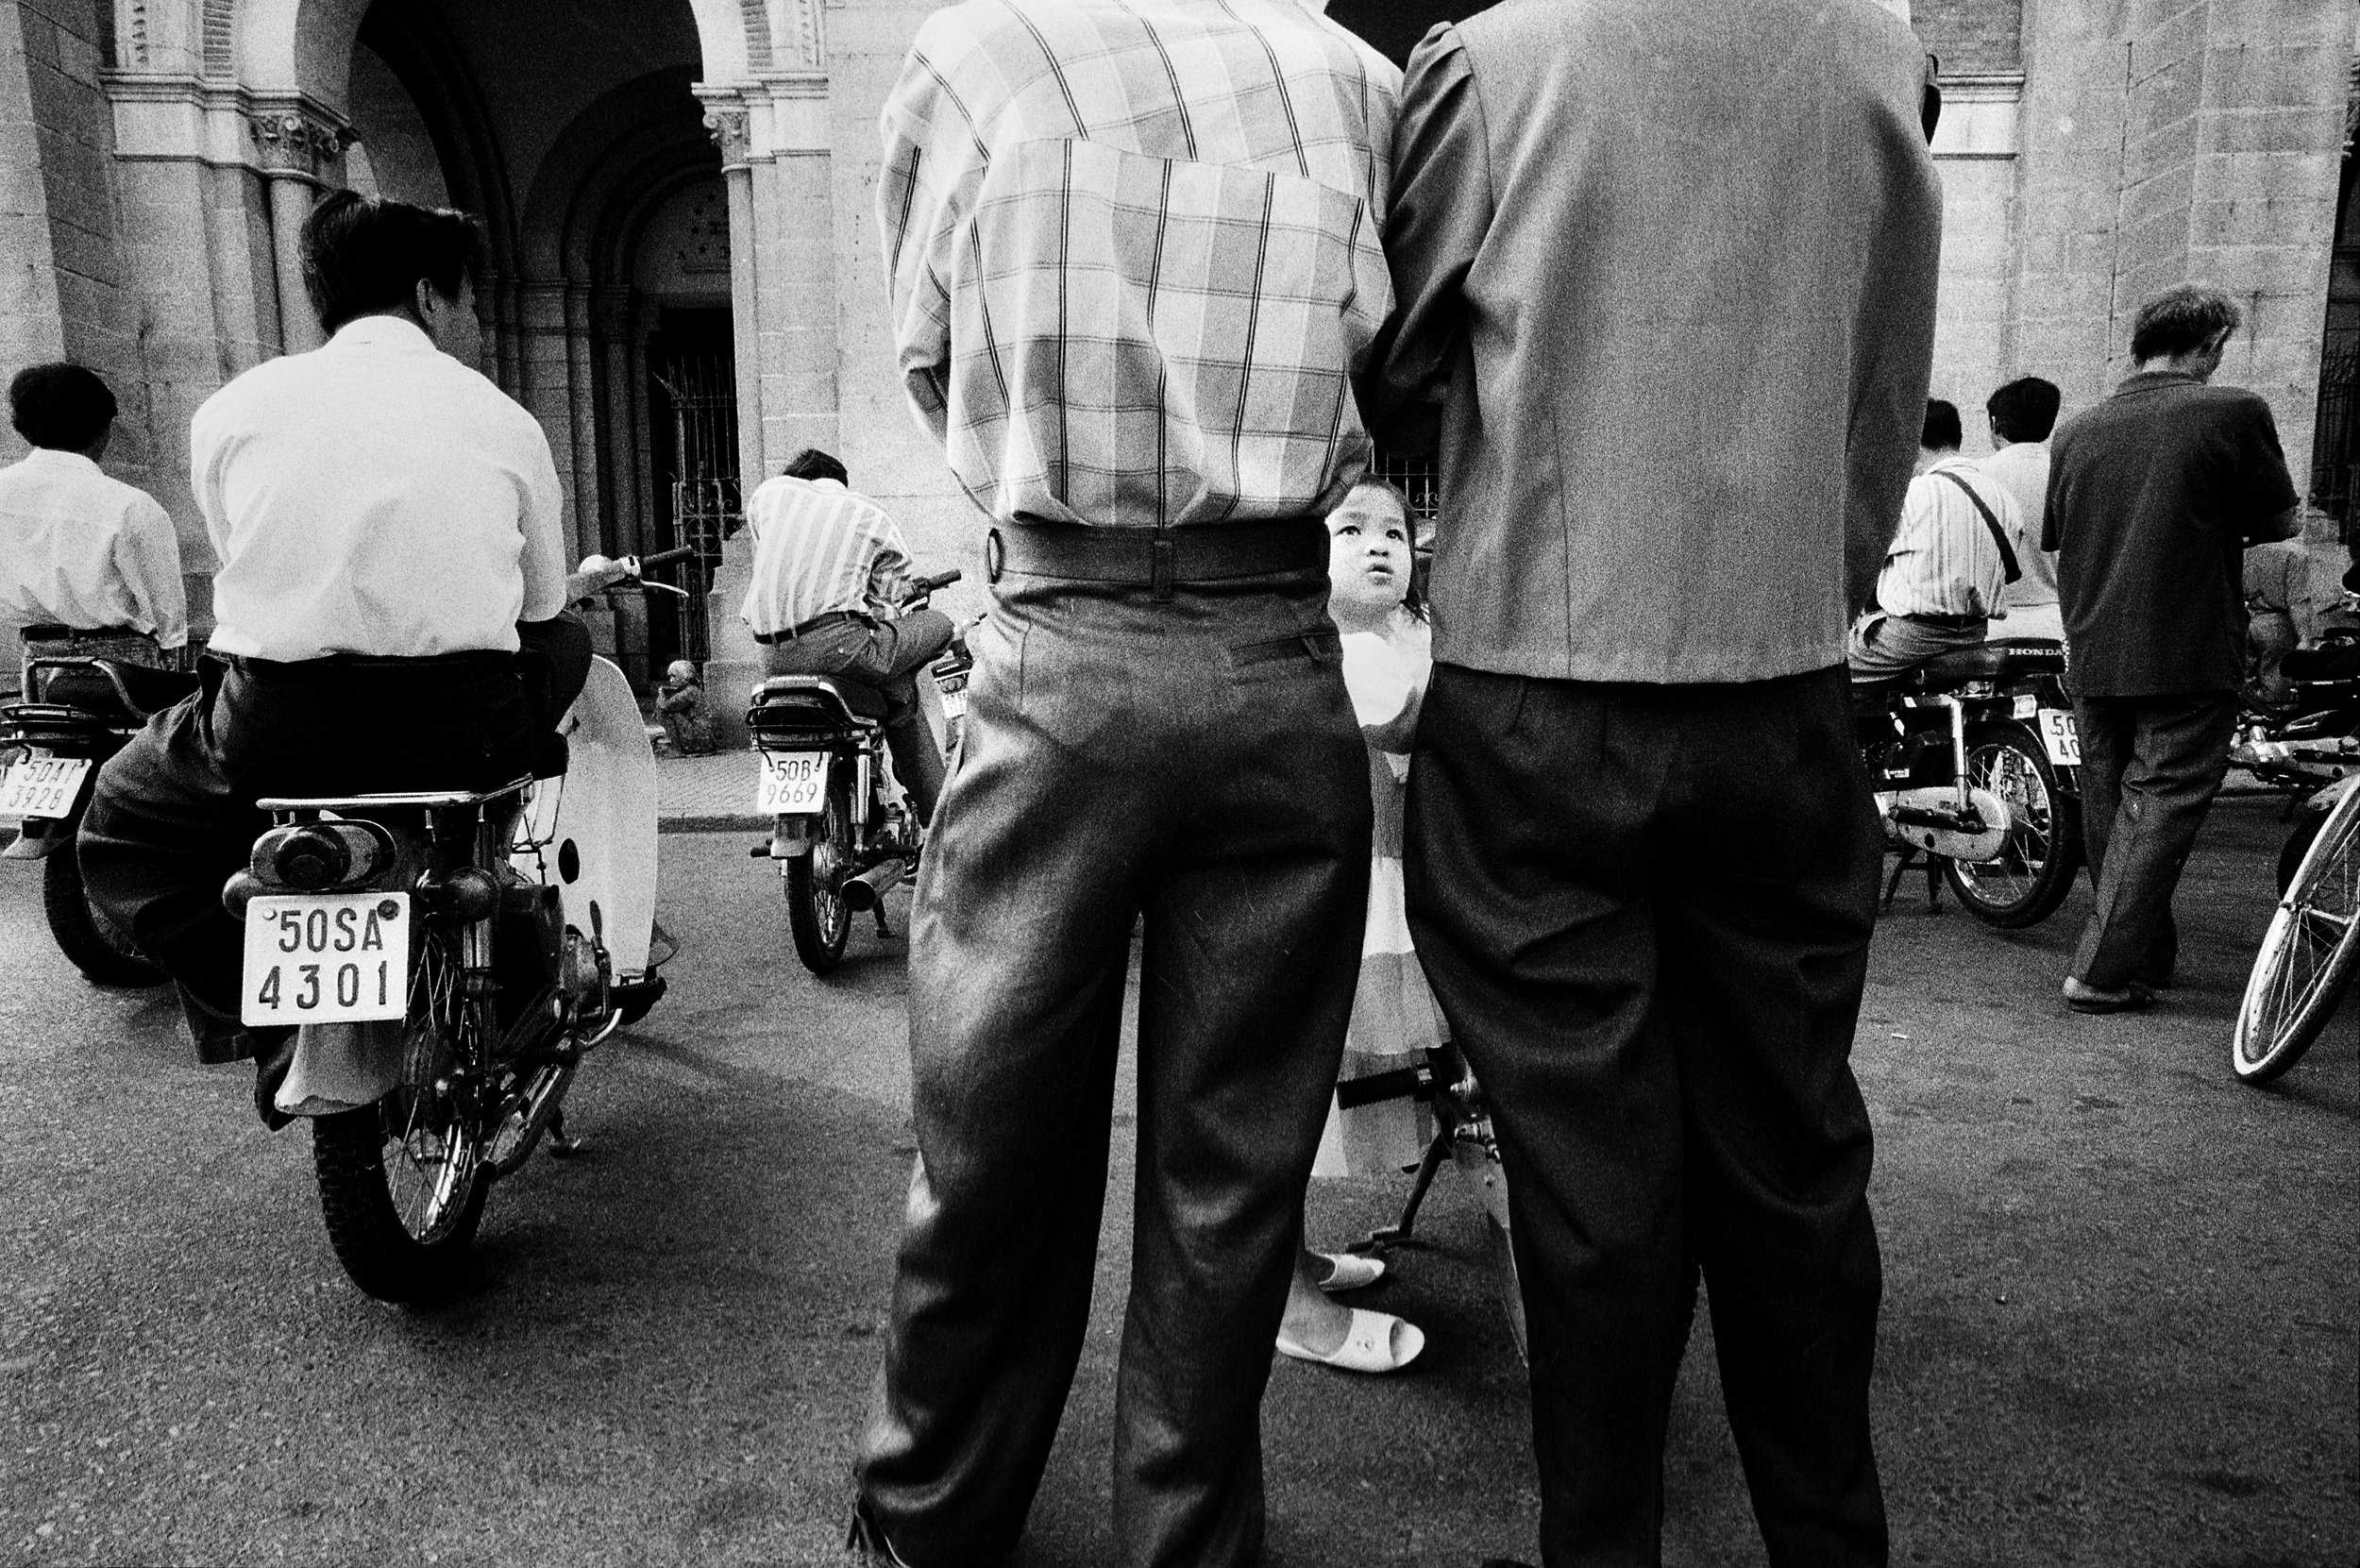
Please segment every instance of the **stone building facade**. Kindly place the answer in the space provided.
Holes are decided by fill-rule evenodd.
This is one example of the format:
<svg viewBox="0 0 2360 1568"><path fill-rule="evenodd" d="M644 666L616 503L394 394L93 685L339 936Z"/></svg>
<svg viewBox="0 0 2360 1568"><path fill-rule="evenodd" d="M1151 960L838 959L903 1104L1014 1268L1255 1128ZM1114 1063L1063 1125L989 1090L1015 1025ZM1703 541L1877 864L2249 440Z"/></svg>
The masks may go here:
<svg viewBox="0 0 2360 1568"><path fill-rule="evenodd" d="M717 571L711 622L624 597L600 631L635 672L682 650L737 667L750 658L728 604L735 497L807 443L838 451L860 485L894 508L926 560L980 565L980 529L904 409L890 358L874 207L878 109L928 0L0 0L0 369L67 356L106 373L126 408L109 468L154 492L181 523L199 623L211 565L185 478L188 416L220 383L267 356L317 343L295 266L294 234L316 193L344 183L480 213L492 261L477 303L479 340L458 346L543 419L565 481L573 549L641 553L698 541ZM2130 316L2145 293L2181 278L2211 278L2245 300L2249 318L2223 374L2269 396L2299 473L2349 473L2350 398L2321 464L2312 464L2356 44L2353 0L1916 0L1913 23L1939 60L1948 106L1936 144L1948 199L1936 389L1971 412L2008 376L2039 372L2084 405L2124 373ZM1475 0L1333 0L1336 17L1399 54L1430 18L1475 8ZM2360 351L2360 276L2338 289L2334 366Z"/></svg>

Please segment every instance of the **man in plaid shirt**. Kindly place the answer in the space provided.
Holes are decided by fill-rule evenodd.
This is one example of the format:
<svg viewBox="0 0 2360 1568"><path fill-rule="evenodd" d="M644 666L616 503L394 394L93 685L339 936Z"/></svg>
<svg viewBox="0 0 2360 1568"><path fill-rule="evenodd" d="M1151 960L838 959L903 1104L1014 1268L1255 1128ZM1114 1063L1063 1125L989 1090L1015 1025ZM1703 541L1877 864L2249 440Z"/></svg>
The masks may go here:
<svg viewBox="0 0 2360 1568"><path fill-rule="evenodd" d="M1258 1411L1356 978L1371 839L1364 761L1326 608L1324 516L1365 468L1369 447L1350 388L1392 302L1380 245L1398 72L1309 6L1267 0L973 0L931 15L886 105L880 203L899 360L913 405L993 528L987 549L998 611L977 635L967 730L918 889L911 965L913 1095L918 1148L876 1408L866 1441L852 1543L875 1563L974 1564L1012 1560L1054 1438L1088 1321L1133 916L1144 913L1133 1281L1119 1377L1113 1512L1120 1561L1215 1567L1258 1561L1263 1532Z"/></svg>

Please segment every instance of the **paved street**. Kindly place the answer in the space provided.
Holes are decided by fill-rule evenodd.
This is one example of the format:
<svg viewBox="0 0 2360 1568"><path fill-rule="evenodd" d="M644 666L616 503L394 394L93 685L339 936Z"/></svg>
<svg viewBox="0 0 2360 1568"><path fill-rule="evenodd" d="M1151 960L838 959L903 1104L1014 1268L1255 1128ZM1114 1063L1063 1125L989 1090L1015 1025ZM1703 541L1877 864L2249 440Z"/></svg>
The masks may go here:
<svg viewBox="0 0 2360 1568"><path fill-rule="evenodd" d="M793 963L774 873L726 830L665 836L663 918L682 941L670 999L588 1064L571 1104L582 1156L537 1160L492 1194L475 1293L431 1313L376 1306L346 1285L322 1236L303 1130L265 1136L251 1114L247 1070L193 1067L163 996L86 986L47 941L33 863L0 862L0 1554L25 1563L795 1564L834 1561L908 1155L902 946L857 931L846 969L818 984ZM1876 1115L1887 1298L1876 1400L1897 1563L2350 1566L2360 1552L2359 1025L2351 1011L2277 1088L2242 1088L2226 1066L2227 1023L2268 905L2274 808L2248 800L2220 808L2183 891L2183 986L2147 1020L2069 1018L2054 992L2087 892L2039 931L2002 936L1907 889L1881 930L1856 1056ZM1493 1299L1476 1206L1446 1173L1411 1250L1372 1301L1424 1324L1430 1348L1402 1378L1372 1381L1281 1362L1266 1407L1273 1565L1472 1564L1488 1553L1534 1554L1522 1376ZM1128 1221L1126 1116L1089 1345L1032 1536L1037 1568L1107 1563L1105 1459ZM1701 1323L1672 1421L1666 1560L1691 1565L1761 1562ZM1314 1237L1333 1244L1385 1218L1399 1188L1357 1182L1314 1187Z"/></svg>

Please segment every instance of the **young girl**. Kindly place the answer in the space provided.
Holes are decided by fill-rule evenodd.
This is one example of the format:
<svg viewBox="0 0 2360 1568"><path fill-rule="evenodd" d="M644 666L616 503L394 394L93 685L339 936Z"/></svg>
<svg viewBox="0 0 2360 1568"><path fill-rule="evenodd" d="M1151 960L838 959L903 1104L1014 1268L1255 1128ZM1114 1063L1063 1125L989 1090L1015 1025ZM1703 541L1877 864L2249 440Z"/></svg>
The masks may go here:
<svg viewBox="0 0 2360 1568"><path fill-rule="evenodd" d="M1383 480L1367 478L1331 513L1330 614L1341 633L1344 676L1369 751L1374 815L1374 853L1361 968L1339 1084L1314 1175L1396 1173L1420 1158L1424 1141L1408 1076L1443 1038L1442 1022L1410 945L1403 895L1402 837L1408 754L1431 665L1429 632L1412 587L1412 531L1406 497ZM1423 1332L1393 1315L1342 1307L1326 1295L1373 1284L1384 1272L1383 1262L1360 1256L1316 1254L1302 1248L1277 1347L1284 1354L1354 1371L1384 1374L1406 1366L1423 1348Z"/></svg>

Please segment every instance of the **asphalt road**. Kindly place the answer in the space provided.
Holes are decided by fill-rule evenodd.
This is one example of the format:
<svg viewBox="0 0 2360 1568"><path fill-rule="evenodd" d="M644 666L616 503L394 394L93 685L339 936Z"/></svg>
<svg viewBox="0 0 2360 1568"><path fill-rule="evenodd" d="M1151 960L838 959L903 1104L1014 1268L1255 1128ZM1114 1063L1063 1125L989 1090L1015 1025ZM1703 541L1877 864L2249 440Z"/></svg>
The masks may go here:
<svg viewBox="0 0 2360 1568"><path fill-rule="evenodd" d="M804 975L786 950L777 885L733 833L666 836L663 916L683 940L671 998L587 1065L571 1102L582 1156L535 1162L492 1194L475 1291L430 1313L377 1306L346 1285L321 1234L304 1132L266 1136L252 1118L246 1070L194 1067L161 997L86 986L47 943L28 863L0 870L0 1554L37 1564L761 1564L834 1562L908 1156L902 944L856 934L851 963L826 984ZM2184 985L2147 1019L2072 1018L2054 994L2087 893L2039 931L2002 936L1907 892L1880 930L1856 1056L1876 1117L1886 1294L1876 1405L1897 1563L2350 1566L2360 1559L2359 1007L2272 1090L2238 1087L2225 1064L2226 1026L2268 905L2267 865L2281 829L2258 802L2220 809L2183 891ZM1535 1555L1523 1379L1493 1297L1476 1205L1449 1173L1376 1304L1422 1324L1430 1347L1408 1374L1378 1381L1281 1362L1265 1407L1273 1565L1470 1567L1487 1554ZM1114 1183L1090 1340L1032 1530L1037 1568L1108 1562L1105 1467L1129 1209L1127 1172ZM1671 1424L1666 1560L1679 1565L1761 1562L1701 1322ZM1396 1184L1316 1184L1313 1235L1332 1244L1387 1218Z"/></svg>

